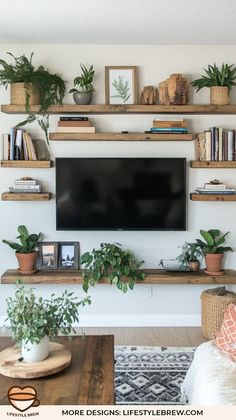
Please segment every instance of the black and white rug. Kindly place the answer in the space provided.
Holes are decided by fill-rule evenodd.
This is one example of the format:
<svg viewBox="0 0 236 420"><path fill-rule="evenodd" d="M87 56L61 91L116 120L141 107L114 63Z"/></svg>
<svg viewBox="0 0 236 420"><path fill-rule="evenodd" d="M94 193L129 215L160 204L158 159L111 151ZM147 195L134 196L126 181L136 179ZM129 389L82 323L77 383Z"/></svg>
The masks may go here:
<svg viewBox="0 0 236 420"><path fill-rule="evenodd" d="M150 404L167 405L176 405L180 404L180 388L189 367L192 362L195 348L169 347L115 346L115 382L116 404L139 404L146 405Z"/></svg>

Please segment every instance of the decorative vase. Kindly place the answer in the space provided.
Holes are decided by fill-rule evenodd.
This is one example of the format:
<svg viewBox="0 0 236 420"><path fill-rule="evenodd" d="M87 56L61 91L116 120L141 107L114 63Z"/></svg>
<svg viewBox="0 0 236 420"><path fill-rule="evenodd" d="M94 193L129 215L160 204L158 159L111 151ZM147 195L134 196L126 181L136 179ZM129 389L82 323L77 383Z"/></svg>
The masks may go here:
<svg viewBox="0 0 236 420"><path fill-rule="evenodd" d="M227 105L230 103L229 98L229 91L227 86L212 86L210 89L210 104L213 105Z"/></svg>
<svg viewBox="0 0 236 420"><path fill-rule="evenodd" d="M205 254L206 270L205 268L204 272L210 275L222 275L225 273L221 269L223 254L207 254L206 256Z"/></svg>
<svg viewBox="0 0 236 420"><path fill-rule="evenodd" d="M25 105L26 101L26 89L24 83L14 83L10 85L10 103L13 105ZM40 103L40 96L39 91L37 87L37 85L30 83L27 84L27 89L29 93L29 104L32 105L39 105Z"/></svg>
<svg viewBox="0 0 236 420"><path fill-rule="evenodd" d="M15 254L18 261L19 267L18 271L22 274L30 274L35 272L35 264L37 256L37 252L35 251L31 252L33 253L18 253L16 252Z"/></svg>
<svg viewBox="0 0 236 420"><path fill-rule="evenodd" d="M78 105L89 105L91 103L92 97L93 92L91 91L89 92L74 92L73 95L74 102Z"/></svg>
<svg viewBox="0 0 236 420"><path fill-rule="evenodd" d="M199 261L193 261L189 263L190 270L196 272L199 270L200 265Z"/></svg>
<svg viewBox="0 0 236 420"><path fill-rule="evenodd" d="M49 353L49 338L48 336L44 336L38 344L36 343L32 343L28 341L27 344L24 340L22 343L21 351L24 362L34 363L35 362L39 362L47 358Z"/></svg>

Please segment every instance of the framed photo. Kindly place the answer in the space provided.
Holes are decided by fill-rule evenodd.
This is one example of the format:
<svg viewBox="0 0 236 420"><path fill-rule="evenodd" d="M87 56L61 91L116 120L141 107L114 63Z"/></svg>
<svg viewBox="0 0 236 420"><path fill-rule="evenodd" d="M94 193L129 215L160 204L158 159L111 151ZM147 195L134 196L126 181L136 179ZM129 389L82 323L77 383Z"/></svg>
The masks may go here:
<svg viewBox="0 0 236 420"><path fill-rule="evenodd" d="M137 104L137 66L105 66L105 96L106 104Z"/></svg>
<svg viewBox="0 0 236 420"><path fill-rule="evenodd" d="M57 268L60 269L65 270L63 269L72 270L77 270L79 267L79 242L59 242L58 245L58 264Z"/></svg>
<svg viewBox="0 0 236 420"><path fill-rule="evenodd" d="M40 242L38 246L39 252L39 256L38 263L39 269L44 270L56 269L57 267L58 246L57 242Z"/></svg>

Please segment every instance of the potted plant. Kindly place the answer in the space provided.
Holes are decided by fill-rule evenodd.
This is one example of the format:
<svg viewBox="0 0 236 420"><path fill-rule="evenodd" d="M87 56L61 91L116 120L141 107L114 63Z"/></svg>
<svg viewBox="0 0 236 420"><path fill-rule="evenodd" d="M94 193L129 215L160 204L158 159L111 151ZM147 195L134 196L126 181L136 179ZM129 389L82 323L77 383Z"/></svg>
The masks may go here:
<svg viewBox="0 0 236 420"><path fill-rule="evenodd" d="M204 270L207 274L214 275L221 275L225 273L221 268L223 256L224 252L233 251L231 247L225 247L221 245L225 242L225 239L229 232L224 233L226 234L221 235L219 229L212 229L207 231L199 230L201 235L205 241L204 243L200 238L196 240L205 258L206 266L206 270Z"/></svg>
<svg viewBox="0 0 236 420"><path fill-rule="evenodd" d="M91 65L88 70L85 65L81 64L80 66L82 71L82 74L74 79L74 86L76 86L80 87L80 89L72 88L69 92L69 93L73 93L73 98L76 104L81 105L89 105L92 99L92 95L94 90L92 82L93 82L95 72L93 66L94 65Z"/></svg>
<svg viewBox="0 0 236 420"><path fill-rule="evenodd" d="M47 133L49 125L49 119L48 108L54 104L62 104L62 101L65 95L65 83L59 74L52 74L42 66L35 68L32 62L33 54L32 52L29 59L24 54L16 58L12 53L8 53L13 58L14 62L13 64L9 64L4 60L0 59L0 65L3 69L0 69L0 85L7 87L10 85L11 89L11 104L25 106L25 110L28 115L27 119L17 125L20 126L37 121L44 132L48 142L48 137ZM37 113L34 113L31 109L31 105L39 105L39 109Z"/></svg>
<svg viewBox="0 0 236 420"><path fill-rule="evenodd" d="M236 66L233 64L229 65L223 63L219 69L214 62L214 65L208 65L208 69L204 69L205 74L202 75L201 78L195 80L191 84L196 88L197 92L201 89L206 87L210 88L210 103L213 105L225 105L229 104L229 94L232 87L236 85Z"/></svg>
<svg viewBox="0 0 236 420"><path fill-rule="evenodd" d="M177 258L182 268L183 268L187 269L185 270L198 271L200 266L200 261L198 260L202 257L202 253L199 244L196 242L191 243L185 242L183 246L182 247L181 253Z"/></svg>
<svg viewBox="0 0 236 420"><path fill-rule="evenodd" d="M117 243L112 244L108 243L101 243L99 249L93 249L92 252L87 252L82 255L80 260L81 264L84 264L83 277L83 289L87 292L90 285L95 286L94 285L106 277L111 284L114 284L125 293L128 291L128 288L133 289L135 282L145 279L145 273L139 269L143 262L137 259L131 251L122 249L121 245Z"/></svg>
<svg viewBox="0 0 236 420"><path fill-rule="evenodd" d="M33 274L36 270L34 269L37 256L37 252L35 250L39 242L41 237L41 233L37 234L29 234L28 229L23 225L18 226L18 227L19 236L16 238L20 240L20 243L13 242L3 239L2 242L8 245L17 252L15 252L18 261L19 267L18 271L22 274Z"/></svg>
<svg viewBox="0 0 236 420"><path fill-rule="evenodd" d="M18 285L14 297L7 298L7 319L10 323L11 334L14 341L21 346L22 356L25 362L38 362L43 360L49 355L49 340L58 336L59 334L68 335L75 331L73 327L73 323L79 321L78 307L82 305L90 304L90 298L86 297L85 299L81 300L74 296L74 292L65 291L57 297L53 293L48 300L36 296L32 288L26 289L24 285Z"/></svg>

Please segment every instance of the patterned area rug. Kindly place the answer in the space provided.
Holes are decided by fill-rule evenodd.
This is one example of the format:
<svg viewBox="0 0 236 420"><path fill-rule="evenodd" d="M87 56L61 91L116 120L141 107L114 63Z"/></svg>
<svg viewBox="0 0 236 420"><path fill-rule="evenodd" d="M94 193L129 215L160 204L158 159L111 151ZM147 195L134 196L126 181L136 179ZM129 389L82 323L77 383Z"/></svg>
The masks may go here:
<svg viewBox="0 0 236 420"><path fill-rule="evenodd" d="M115 346L115 382L116 404L141 404L146 405L150 404L167 405L176 405L180 404L180 388L189 367L192 362L195 348L167 347Z"/></svg>

